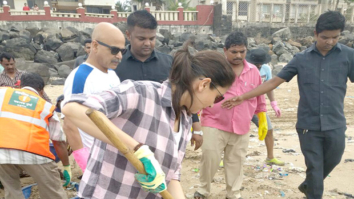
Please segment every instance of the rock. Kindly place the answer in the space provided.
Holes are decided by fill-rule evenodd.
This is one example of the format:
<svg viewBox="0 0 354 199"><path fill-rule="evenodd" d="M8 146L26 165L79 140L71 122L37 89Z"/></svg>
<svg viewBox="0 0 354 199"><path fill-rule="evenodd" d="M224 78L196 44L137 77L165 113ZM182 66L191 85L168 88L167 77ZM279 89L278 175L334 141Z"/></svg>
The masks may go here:
<svg viewBox="0 0 354 199"><path fill-rule="evenodd" d="M219 44L218 42L218 48L224 48L224 44L220 42Z"/></svg>
<svg viewBox="0 0 354 199"><path fill-rule="evenodd" d="M173 39L172 36L172 35L168 29L159 29L159 33L164 36L164 38L169 40Z"/></svg>
<svg viewBox="0 0 354 199"><path fill-rule="evenodd" d="M165 38L164 37L161 33L157 32L156 35L156 39L160 41L160 42L164 42Z"/></svg>
<svg viewBox="0 0 354 199"><path fill-rule="evenodd" d="M275 65L273 68L272 72L272 76L274 77L283 69L283 65Z"/></svg>
<svg viewBox="0 0 354 199"><path fill-rule="evenodd" d="M81 46L82 49L82 47L79 43L67 42L69 43L65 43L59 47L56 51L57 53L58 51L59 56L62 61L66 61L71 60L75 58L78 51Z"/></svg>
<svg viewBox="0 0 354 199"><path fill-rule="evenodd" d="M168 54L173 50L168 46L166 45L162 45L162 46L155 48L159 51L163 53Z"/></svg>
<svg viewBox="0 0 354 199"><path fill-rule="evenodd" d="M302 46L300 49L301 52L307 49L307 47L306 46Z"/></svg>
<svg viewBox="0 0 354 199"><path fill-rule="evenodd" d="M19 28L15 26L11 26L9 30L15 32L20 32L20 29Z"/></svg>
<svg viewBox="0 0 354 199"><path fill-rule="evenodd" d="M290 50L291 48L292 50L292 45L287 42L284 42L285 47Z"/></svg>
<svg viewBox="0 0 354 199"><path fill-rule="evenodd" d="M79 36L77 35L68 29L62 29L60 33L61 36L64 42L66 42L75 38Z"/></svg>
<svg viewBox="0 0 354 199"><path fill-rule="evenodd" d="M0 34L0 42L6 40L10 39L10 33L7 31L1 31Z"/></svg>
<svg viewBox="0 0 354 199"><path fill-rule="evenodd" d="M270 50L270 49L269 45L268 45L264 43L263 43L259 45L258 44L258 48L260 48L264 50L265 52L269 52Z"/></svg>
<svg viewBox="0 0 354 199"><path fill-rule="evenodd" d="M58 70L59 77L66 78L67 78L67 77L70 73L72 70L69 66L65 65L61 65Z"/></svg>
<svg viewBox="0 0 354 199"><path fill-rule="evenodd" d="M175 54L178 50L176 49L174 49L168 54L171 55L173 58Z"/></svg>
<svg viewBox="0 0 354 199"><path fill-rule="evenodd" d="M188 40L192 35L193 37L193 34L191 33L185 33L181 34L181 35L179 39L179 41L183 43Z"/></svg>
<svg viewBox="0 0 354 199"><path fill-rule="evenodd" d="M349 30L345 30L340 34L344 36L345 36L351 33L350 32Z"/></svg>
<svg viewBox="0 0 354 199"><path fill-rule="evenodd" d="M16 58L16 68L20 70L23 70L29 72L34 72L40 75L43 79L45 83L47 83L50 77L49 68L49 64L42 63L24 62L19 62ZM20 64L21 63L23 64Z"/></svg>
<svg viewBox="0 0 354 199"><path fill-rule="evenodd" d="M25 31L26 29L29 33L30 32L32 38L35 37L40 30L38 27L37 27L31 26L33 27L26 27Z"/></svg>
<svg viewBox="0 0 354 199"><path fill-rule="evenodd" d="M56 78L58 79L54 79L51 81L51 85L64 85L65 84L65 80L67 79L63 78Z"/></svg>
<svg viewBox="0 0 354 199"><path fill-rule="evenodd" d="M163 45L161 41L159 40L155 40L155 48L159 47Z"/></svg>
<svg viewBox="0 0 354 199"><path fill-rule="evenodd" d="M200 51L203 50L204 50L205 43L203 42L205 41L199 41L195 43L195 46L196 50Z"/></svg>
<svg viewBox="0 0 354 199"><path fill-rule="evenodd" d="M293 46L295 46L299 48L302 46L299 42L296 42L290 39L290 40L287 42Z"/></svg>
<svg viewBox="0 0 354 199"><path fill-rule="evenodd" d="M344 44L348 43L349 39L347 37L341 36L340 35L338 42L339 43L346 45Z"/></svg>
<svg viewBox="0 0 354 199"><path fill-rule="evenodd" d="M250 37L247 38L248 44L248 46L252 46L250 47L256 46L256 42L254 38Z"/></svg>
<svg viewBox="0 0 354 199"><path fill-rule="evenodd" d="M273 49L272 50L275 54L279 55L285 52L286 52L285 49L285 44L284 46L283 42L279 41L273 45Z"/></svg>
<svg viewBox="0 0 354 199"><path fill-rule="evenodd" d="M220 43L221 41L220 37L218 37L214 35L209 35L208 38L210 40L217 43Z"/></svg>
<svg viewBox="0 0 354 199"><path fill-rule="evenodd" d="M279 58L279 62L283 62L287 63L290 62L290 61L293 57L293 55L289 53L284 53L282 54L281 54Z"/></svg>
<svg viewBox="0 0 354 199"><path fill-rule="evenodd" d="M87 54L86 53L84 48L79 48L79 49L76 54L76 58L77 57Z"/></svg>
<svg viewBox="0 0 354 199"><path fill-rule="evenodd" d="M304 46L308 47L312 45L314 41L314 38L311 36L309 36L298 40L301 45Z"/></svg>
<svg viewBox="0 0 354 199"><path fill-rule="evenodd" d="M278 63L278 56L274 54L272 55L271 56L271 65L274 66Z"/></svg>
<svg viewBox="0 0 354 199"><path fill-rule="evenodd" d="M19 37L26 39L29 43L30 42L32 41L31 33L29 31L25 30L21 30L19 33Z"/></svg>
<svg viewBox="0 0 354 199"><path fill-rule="evenodd" d="M280 37L282 40L287 41L292 38L291 32L289 27L285 28L279 30L272 34L273 39L275 37Z"/></svg>
<svg viewBox="0 0 354 199"><path fill-rule="evenodd" d="M80 33L89 37L90 39L93 31L93 29L91 28L85 28L84 30L80 31Z"/></svg>
<svg viewBox="0 0 354 199"><path fill-rule="evenodd" d="M54 51L58 49L63 43L62 41L54 36L49 36L51 37L48 37L45 41L43 49L49 51Z"/></svg>
<svg viewBox="0 0 354 199"><path fill-rule="evenodd" d="M58 53L56 53L52 51L49 51L41 50L37 52L34 59L34 62L43 63L45 63L54 64L58 62L58 57L59 59Z"/></svg>
<svg viewBox="0 0 354 199"><path fill-rule="evenodd" d="M37 50L31 45L30 45L29 41L24 38L20 37L16 38L15 38L4 41L2 43L5 47L5 51L9 53L12 53L15 57L19 58L21 57L26 59L27 60L33 60L34 58L34 56Z"/></svg>
<svg viewBox="0 0 354 199"><path fill-rule="evenodd" d="M59 77L58 71L54 68L49 68L50 77Z"/></svg>
<svg viewBox="0 0 354 199"><path fill-rule="evenodd" d="M36 43L31 42L30 45L34 47L32 48L35 48L37 52L40 50L42 50L42 46L43 48L42 44L40 45Z"/></svg>
<svg viewBox="0 0 354 199"><path fill-rule="evenodd" d="M299 48L295 47L297 46L292 46L292 49L290 50L292 55L294 55L300 52Z"/></svg>
<svg viewBox="0 0 354 199"><path fill-rule="evenodd" d="M10 39L19 37L19 33L17 32L10 31L9 33L10 35Z"/></svg>
<svg viewBox="0 0 354 199"><path fill-rule="evenodd" d="M346 35L347 39L350 41L354 41L354 34L350 34Z"/></svg>

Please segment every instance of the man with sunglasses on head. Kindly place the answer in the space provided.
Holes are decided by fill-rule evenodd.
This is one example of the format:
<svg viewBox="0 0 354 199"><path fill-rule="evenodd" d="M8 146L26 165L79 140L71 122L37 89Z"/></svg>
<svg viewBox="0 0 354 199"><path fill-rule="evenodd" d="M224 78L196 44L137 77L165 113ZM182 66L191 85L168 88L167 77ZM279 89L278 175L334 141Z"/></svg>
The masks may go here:
<svg viewBox="0 0 354 199"><path fill-rule="evenodd" d="M65 82L64 89L64 100L62 104L65 104L66 100L70 98L72 94L91 94L101 92L109 89L118 85L120 81L114 70L117 66L122 58L122 54L126 51L124 47L125 41L123 33L115 26L109 23L99 23L95 28L92 34L91 51L86 61L73 70L69 75ZM69 144L73 151L73 155L76 161L82 170L85 170L90 150L94 142L94 138L79 129L66 118L64 118L64 130L67 136Z"/></svg>
<svg viewBox="0 0 354 199"><path fill-rule="evenodd" d="M161 83L167 79L169 75L173 59L170 55L159 52L154 49L156 40L157 21L152 14L145 10L139 10L130 14L127 19L128 28L126 32L127 39L131 42L127 47L127 52L124 54L121 62L115 70L116 73L122 82L123 81L129 79L137 81L144 80L153 81ZM193 146L195 143L195 151L203 144L203 135L197 114L192 114L193 126L193 134L191 142Z"/></svg>
<svg viewBox="0 0 354 199"><path fill-rule="evenodd" d="M263 140L267 133L266 106L265 97L262 95L247 101L239 106L231 109L227 109L222 106L223 99L244 93L253 89L262 84L262 81L257 67L245 60L247 49L247 37L240 32L233 32L226 38L224 50L225 56L229 62L236 76L235 81L226 93L221 97L215 99L215 102L219 102L212 107L204 109L202 113L201 119L204 141L202 148L202 158L200 164L200 181L201 185L194 194L194 199L203 199L209 196L211 188L211 183L215 174L219 168L219 164L223 151L224 153L224 164L226 184L226 198L231 199L240 199L241 195L240 191L243 180L243 164L245 160L248 147L249 139L250 122L255 113L259 119L259 139Z"/></svg>

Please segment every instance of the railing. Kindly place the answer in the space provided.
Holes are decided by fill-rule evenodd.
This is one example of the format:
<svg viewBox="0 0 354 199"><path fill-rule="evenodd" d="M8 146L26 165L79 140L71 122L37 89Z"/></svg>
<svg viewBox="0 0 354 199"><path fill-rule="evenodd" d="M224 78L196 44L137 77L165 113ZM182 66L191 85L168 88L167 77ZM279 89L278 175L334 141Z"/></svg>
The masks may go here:
<svg viewBox="0 0 354 199"><path fill-rule="evenodd" d="M114 16L115 15L109 14L103 14L89 13L85 13L86 16L91 17L106 18L113 18Z"/></svg>
<svg viewBox="0 0 354 199"><path fill-rule="evenodd" d="M31 15L45 15L45 11L44 10L36 11L20 11L10 10L10 15L12 16Z"/></svg>
<svg viewBox="0 0 354 199"><path fill-rule="evenodd" d="M53 12L55 13L51 13L51 17L61 17L76 18L80 18L81 14L71 13L59 13Z"/></svg>
<svg viewBox="0 0 354 199"><path fill-rule="evenodd" d="M151 14L157 19L155 20L162 21L178 21L179 19L178 20L178 15L179 11L151 11Z"/></svg>
<svg viewBox="0 0 354 199"><path fill-rule="evenodd" d="M126 18L132 13L130 12L117 12L118 17L121 18Z"/></svg>
<svg viewBox="0 0 354 199"><path fill-rule="evenodd" d="M187 21L196 21L198 16L197 17L198 11L185 11L183 12L184 16L184 20Z"/></svg>

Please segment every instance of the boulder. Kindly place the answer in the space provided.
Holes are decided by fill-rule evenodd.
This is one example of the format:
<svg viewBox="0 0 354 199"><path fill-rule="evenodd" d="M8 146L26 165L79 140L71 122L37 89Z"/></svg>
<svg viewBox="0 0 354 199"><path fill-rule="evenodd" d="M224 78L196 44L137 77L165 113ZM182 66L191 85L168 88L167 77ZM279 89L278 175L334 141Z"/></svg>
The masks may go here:
<svg viewBox="0 0 354 199"><path fill-rule="evenodd" d="M63 43L61 40L54 36L51 36L47 38L46 39L44 43L44 50L50 51L54 51L58 49Z"/></svg>
<svg viewBox="0 0 354 199"><path fill-rule="evenodd" d="M17 32L10 31L9 33L10 35L10 39L19 37L19 33Z"/></svg>
<svg viewBox="0 0 354 199"><path fill-rule="evenodd" d="M16 38L15 38L4 41L1 43L3 44L5 48L4 49L6 52L11 53L16 57L19 58L21 57L26 59L27 60L33 60L34 58L34 56L37 50L29 43L29 41L24 38L20 37Z"/></svg>
<svg viewBox="0 0 354 199"><path fill-rule="evenodd" d="M271 65L274 66L277 64L278 64L278 56L274 54L272 55L271 56Z"/></svg>
<svg viewBox="0 0 354 199"><path fill-rule="evenodd" d="M248 44L248 46L252 47L256 46L256 42L254 38L250 37L247 38Z"/></svg>
<svg viewBox="0 0 354 199"><path fill-rule="evenodd" d="M293 46L295 46L299 48L302 46L299 42L296 42L290 39L290 40L287 42Z"/></svg>
<svg viewBox="0 0 354 199"><path fill-rule="evenodd" d="M48 64L42 63L24 62L18 62L20 61L16 59L16 68L20 70L23 70L29 72L33 72L39 74L43 79L45 83L47 83L50 77L49 68Z"/></svg>
<svg viewBox="0 0 354 199"><path fill-rule="evenodd" d="M74 59L76 57L77 57L76 55L79 50L80 46L82 49L82 46L78 43L69 42L61 45L56 51L59 55L59 56L62 61L66 61Z"/></svg>
<svg viewBox="0 0 354 199"><path fill-rule="evenodd" d="M19 33L19 37L26 39L29 43L30 42L32 41L31 33L29 31L25 30L21 30Z"/></svg>
<svg viewBox="0 0 354 199"><path fill-rule="evenodd" d="M307 49L307 47L306 46L302 46L300 49L301 52Z"/></svg>
<svg viewBox="0 0 354 199"><path fill-rule="evenodd" d="M32 27L26 27L25 30L28 30L26 31L30 32L32 38L35 37L40 30L38 27L30 26Z"/></svg>
<svg viewBox="0 0 354 199"><path fill-rule="evenodd" d="M67 77L70 73L72 70L69 66L65 65L61 65L58 70L59 77L66 78L67 78Z"/></svg>
<svg viewBox="0 0 354 199"><path fill-rule="evenodd" d="M292 49L292 45L290 43L286 42L284 42L284 44L287 50L288 48L288 50Z"/></svg>
<svg viewBox="0 0 354 199"><path fill-rule="evenodd" d="M60 35L64 42L66 42L78 37L79 36L68 29L66 28L64 29L62 29L60 33Z"/></svg>
<svg viewBox="0 0 354 199"><path fill-rule="evenodd" d="M311 36L309 36L298 40L299 43L303 46L304 46L308 47L312 45L314 41L314 38Z"/></svg>
<svg viewBox="0 0 354 199"><path fill-rule="evenodd" d="M194 36L194 34L190 33L182 33L179 38L179 41L183 43L188 40L191 36Z"/></svg>
<svg viewBox="0 0 354 199"><path fill-rule="evenodd" d="M93 31L93 29L91 28L85 28L84 30L80 31L80 33L89 37L90 39Z"/></svg>
<svg viewBox="0 0 354 199"><path fill-rule="evenodd" d="M283 69L283 65L275 65L272 70L272 76L274 77Z"/></svg>
<svg viewBox="0 0 354 199"><path fill-rule="evenodd" d="M168 46L166 45L162 45L162 46L155 48L159 51L163 53L168 54L173 50Z"/></svg>
<svg viewBox="0 0 354 199"><path fill-rule="evenodd" d="M273 49L272 50L275 54L279 55L287 51L285 51L285 46L283 42L279 41L273 45Z"/></svg>
<svg viewBox="0 0 354 199"><path fill-rule="evenodd" d="M275 37L280 37L282 40L287 41L292 38L292 35L289 27L285 28L279 30L272 34L273 39Z"/></svg>
<svg viewBox="0 0 354 199"><path fill-rule="evenodd" d="M293 57L293 55L289 53L284 53L282 54L281 54L279 58L279 62L283 62L287 63L290 62L290 61Z"/></svg>
<svg viewBox="0 0 354 199"><path fill-rule="evenodd" d="M292 49L290 51L292 55L294 55L300 52L299 48L295 47L297 46L292 46Z"/></svg>
<svg viewBox="0 0 354 199"><path fill-rule="evenodd" d="M156 39L155 42L155 48L159 47L163 45L161 41Z"/></svg>
<svg viewBox="0 0 354 199"><path fill-rule="evenodd" d="M159 40L160 42L164 42L165 38L163 35L158 32L156 34L156 40Z"/></svg>
<svg viewBox="0 0 354 199"><path fill-rule="evenodd" d="M58 71L54 68L49 68L50 77L59 77Z"/></svg>
<svg viewBox="0 0 354 199"><path fill-rule="evenodd" d="M1 31L0 34L0 42L6 40L10 39L10 33L7 31Z"/></svg>
<svg viewBox="0 0 354 199"><path fill-rule="evenodd" d="M265 52L269 52L270 50L270 49L269 45L268 45L264 43L263 43L259 45L258 44L258 48L260 48L264 50Z"/></svg>
<svg viewBox="0 0 354 199"><path fill-rule="evenodd" d="M51 85L64 85L65 83L65 78L58 78L51 80Z"/></svg>
<svg viewBox="0 0 354 199"><path fill-rule="evenodd" d="M58 57L59 59L58 53L56 53L52 51L49 51L41 50L37 52L34 59L34 62L43 63L45 63L54 64L58 62Z"/></svg>

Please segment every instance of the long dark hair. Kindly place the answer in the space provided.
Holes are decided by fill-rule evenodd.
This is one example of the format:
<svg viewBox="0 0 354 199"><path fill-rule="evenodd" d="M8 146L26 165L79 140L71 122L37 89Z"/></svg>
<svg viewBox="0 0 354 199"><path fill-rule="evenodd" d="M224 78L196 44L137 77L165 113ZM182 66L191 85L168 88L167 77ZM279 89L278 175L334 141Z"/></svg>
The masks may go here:
<svg viewBox="0 0 354 199"><path fill-rule="evenodd" d="M187 90L191 97L191 104L193 104L193 94L192 83L196 78L201 77L205 77L210 78L215 86L227 87L231 86L235 79L235 75L229 63L226 59L224 55L216 51L202 51L198 52L194 55L190 54L188 49L191 48L186 45L183 49L176 52L172 65L172 67L169 78L171 83L177 87L173 95L172 104L176 115L176 119L179 119L181 112L183 108L180 105L180 100L184 92ZM187 111L191 107L186 107ZM209 89L215 89L213 86Z"/></svg>

